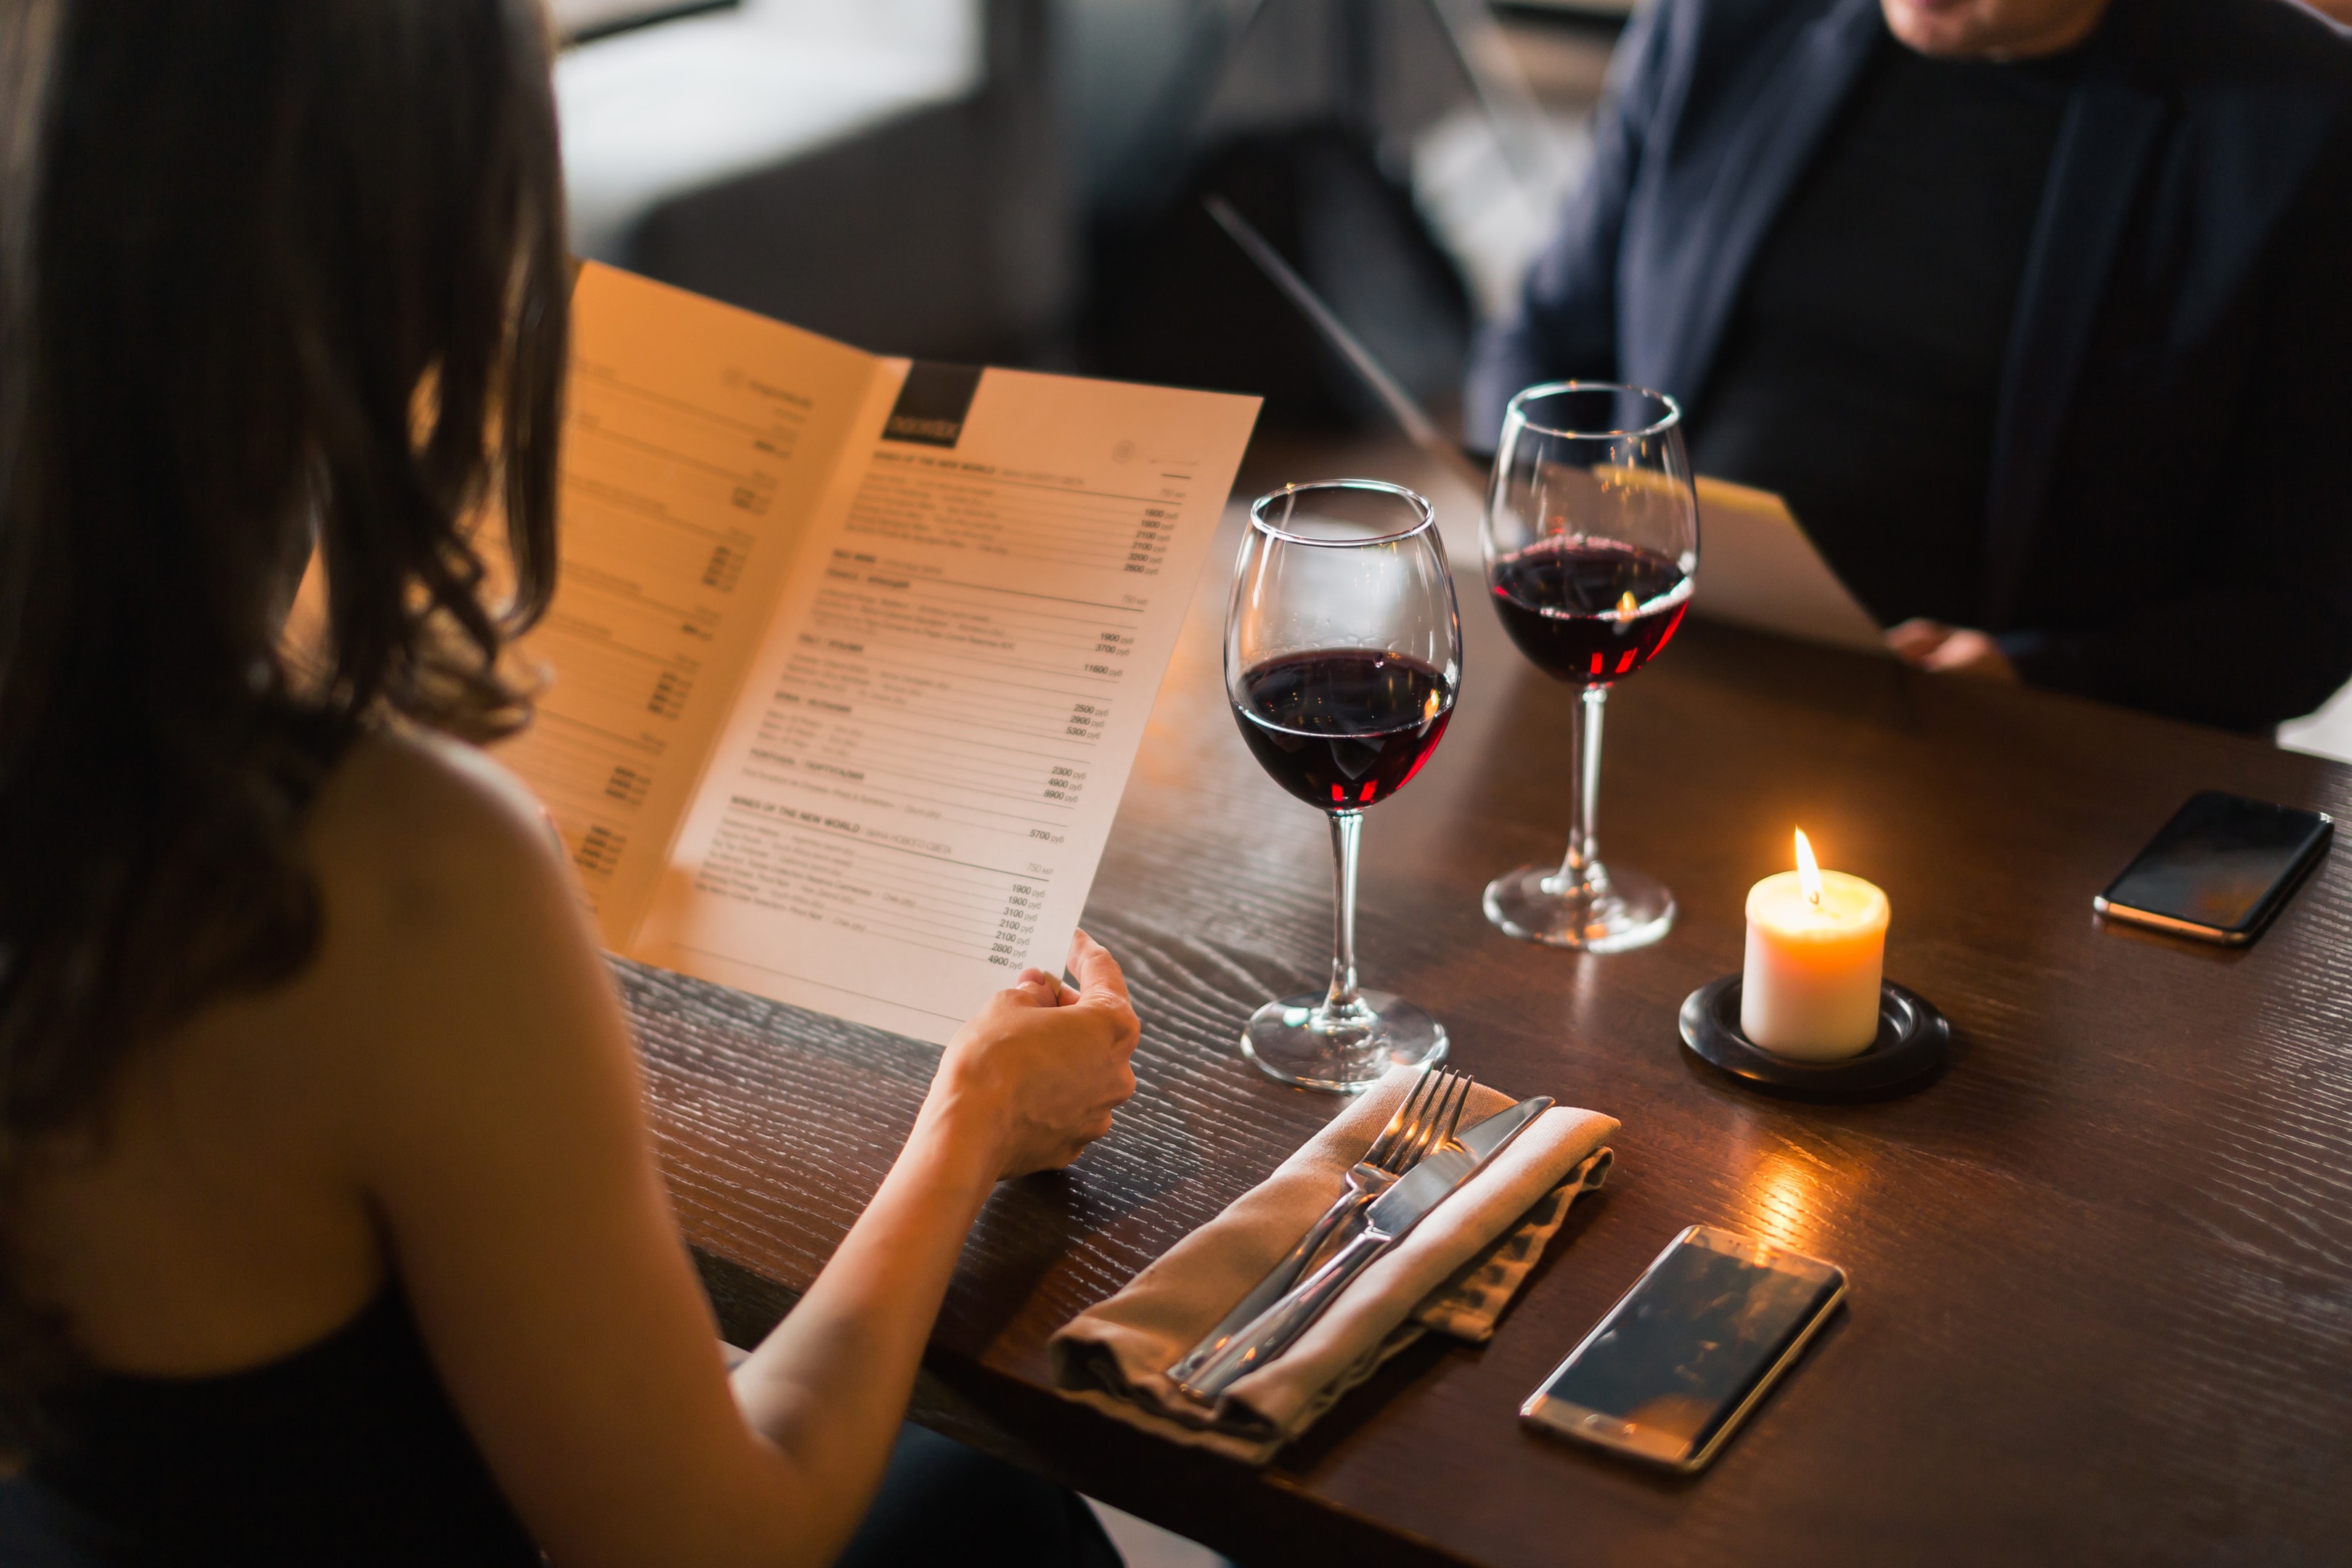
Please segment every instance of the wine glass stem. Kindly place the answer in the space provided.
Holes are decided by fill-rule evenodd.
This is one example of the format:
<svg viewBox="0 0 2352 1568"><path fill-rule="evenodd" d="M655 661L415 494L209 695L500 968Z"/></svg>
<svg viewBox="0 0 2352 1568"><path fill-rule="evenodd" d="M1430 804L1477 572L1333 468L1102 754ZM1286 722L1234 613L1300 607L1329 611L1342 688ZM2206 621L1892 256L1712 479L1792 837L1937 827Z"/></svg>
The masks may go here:
<svg viewBox="0 0 2352 1568"><path fill-rule="evenodd" d="M1361 811L1348 810L1330 813L1334 863L1335 942L1330 984L1323 1010L1328 1014L1358 1011L1360 1005L1354 946L1354 930L1359 847L1362 818Z"/></svg>
<svg viewBox="0 0 2352 1568"><path fill-rule="evenodd" d="M1576 732L1572 751L1576 792L1572 802L1569 844L1558 878L1566 888L1580 888L1591 881L1599 861L1597 840L1597 808L1607 685L1586 686L1581 694L1581 721Z"/></svg>

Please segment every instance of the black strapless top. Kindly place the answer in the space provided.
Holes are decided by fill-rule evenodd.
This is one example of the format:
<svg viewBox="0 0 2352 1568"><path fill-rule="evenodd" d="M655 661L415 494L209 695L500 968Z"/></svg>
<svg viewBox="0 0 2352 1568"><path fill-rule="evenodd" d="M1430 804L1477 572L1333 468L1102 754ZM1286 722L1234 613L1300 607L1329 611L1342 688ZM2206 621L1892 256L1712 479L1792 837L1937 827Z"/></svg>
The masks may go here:
<svg viewBox="0 0 2352 1568"><path fill-rule="evenodd" d="M538 1565L541 1557L503 1497L444 1391L396 1280L342 1328L295 1354L248 1371L208 1379L102 1375L62 1410L64 1439L29 1467L30 1482L114 1534L128 1550L101 1557L132 1562L408 1565Z"/></svg>

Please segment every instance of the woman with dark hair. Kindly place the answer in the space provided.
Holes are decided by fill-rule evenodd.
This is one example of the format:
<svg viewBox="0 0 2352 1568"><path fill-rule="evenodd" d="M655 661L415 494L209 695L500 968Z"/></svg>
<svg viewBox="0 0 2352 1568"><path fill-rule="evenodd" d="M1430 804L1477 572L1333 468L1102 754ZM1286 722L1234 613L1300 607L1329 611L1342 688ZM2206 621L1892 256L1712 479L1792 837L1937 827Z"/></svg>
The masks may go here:
<svg viewBox="0 0 2352 1568"><path fill-rule="evenodd" d="M627 1027L535 806L467 744L528 721L500 654L551 595L567 281L544 17L526 0L0 0L0 1443L25 1468L0 1488L0 1557L58 1561L534 1563L822 1563L850 1542L890 1459L917 1363L966 1231L998 1178L1068 1163L1129 1094L1136 1024L1115 962L1081 935L1071 957L1083 991L1030 971L950 1045L905 1152L820 1279L730 1381L655 1165ZM1076 1500L1005 1470L971 1506L1033 1529L1024 1562L1111 1560ZM285 620L307 562L322 587L322 629L298 658ZM852 1553L906 1556L877 1516ZM902 1479L940 1469L937 1449L900 1448ZM965 1560L990 1561L978 1516L957 1534Z"/></svg>

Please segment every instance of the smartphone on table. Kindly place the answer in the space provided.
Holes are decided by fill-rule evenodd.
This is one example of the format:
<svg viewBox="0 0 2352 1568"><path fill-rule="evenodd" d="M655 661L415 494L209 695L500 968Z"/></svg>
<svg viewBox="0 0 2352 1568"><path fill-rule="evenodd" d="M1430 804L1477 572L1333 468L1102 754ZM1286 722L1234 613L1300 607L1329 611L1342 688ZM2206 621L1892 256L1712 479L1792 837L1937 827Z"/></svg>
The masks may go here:
<svg viewBox="0 0 2352 1568"><path fill-rule="evenodd" d="M2099 915L2203 941L2242 946L2260 933L2332 841L2333 820L2323 813L2283 806L2214 791L2203 791L2191 797L2092 905Z"/></svg>
<svg viewBox="0 0 2352 1568"><path fill-rule="evenodd" d="M1728 1230L1693 1225L1675 1237L1631 1289L1521 1407L1522 1418L1533 1425L1685 1473L1703 1468L1845 1298L1847 1277L1837 1267Z"/></svg>

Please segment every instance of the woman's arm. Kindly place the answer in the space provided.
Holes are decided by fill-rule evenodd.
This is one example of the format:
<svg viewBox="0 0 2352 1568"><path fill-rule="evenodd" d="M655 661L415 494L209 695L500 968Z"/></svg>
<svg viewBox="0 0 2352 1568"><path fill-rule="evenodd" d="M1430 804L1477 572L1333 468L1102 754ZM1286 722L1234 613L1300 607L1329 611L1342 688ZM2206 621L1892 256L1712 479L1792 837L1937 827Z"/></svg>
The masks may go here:
<svg viewBox="0 0 2352 1568"><path fill-rule="evenodd" d="M634 1047L605 968L577 910L570 879L528 812L417 747L382 745L320 804L320 859L330 934L308 994L320 999L312 1026L349 1066L344 1139L353 1184L376 1210L438 1370L503 1489L554 1559L564 1565L822 1563L848 1538L878 1481L930 1326L971 1222L999 1176L1068 1163L1132 1089L1127 1061L1137 1034L1115 962L1083 939L1073 954L1083 994L1034 973L993 1001L950 1045L906 1151L814 1288L728 1385L709 1314L655 1163Z"/></svg>
<svg viewBox="0 0 2352 1568"><path fill-rule="evenodd" d="M1133 1093L1127 1058L1138 1029L1118 967L1108 952L1080 931L1073 941L1069 967L1082 984L1075 991L1034 969L994 999L951 1043L912 1134L882 1186L808 1292L733 1376L737 1397L752 1426L779 1447L808 1483L840 1503L804 1521L828 1558L847 1542L880 1479L911 1393L916 1369L967 1232L997 1179L1068 1165L1089 1142L1109 1131L1112 1108Z"/></svg>

